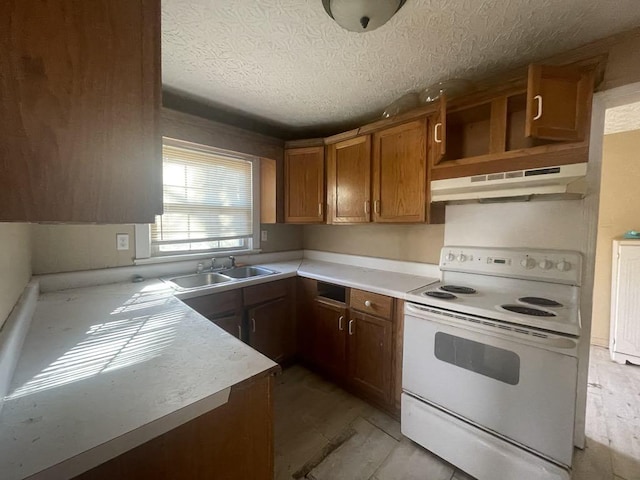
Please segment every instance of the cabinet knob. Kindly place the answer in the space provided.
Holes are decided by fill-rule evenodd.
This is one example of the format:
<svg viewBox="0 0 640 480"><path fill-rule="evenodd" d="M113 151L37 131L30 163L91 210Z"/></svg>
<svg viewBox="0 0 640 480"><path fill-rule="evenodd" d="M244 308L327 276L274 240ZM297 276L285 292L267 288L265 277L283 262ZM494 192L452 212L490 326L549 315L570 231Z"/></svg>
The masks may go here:
<svg viewBox="0 0 640 480"><path fill-rule="evenodd" d="M364 304L366 307L370 307L372 306L372 302L370 300L366 300L364 303Z"/></svg>

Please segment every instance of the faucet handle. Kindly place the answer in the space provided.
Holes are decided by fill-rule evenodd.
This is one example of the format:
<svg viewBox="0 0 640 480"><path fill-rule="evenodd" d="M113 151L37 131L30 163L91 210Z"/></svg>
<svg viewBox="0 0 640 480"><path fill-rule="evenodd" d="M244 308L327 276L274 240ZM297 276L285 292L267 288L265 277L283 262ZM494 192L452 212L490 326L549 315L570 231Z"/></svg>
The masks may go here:
<svg viewBox="0 0 640 480"><path fill-rule="evenodd" d="M202 264L201 262L197 264L196 273L202 273L204 268L203 262Z"/></svg>
<svg viewBox="0 0 640 480"><path fill-rule="evenodd" d="M236 261L235 256L229 256L229 258L231 261L231 268L235 268L236 266Z"/></svg>
<svg viewBox="0 0 640 480"><path fill-rule="evenodd" d="M211 259L211 270L213 271L215 269L216 259L217 258L213 257Z"/></svg>

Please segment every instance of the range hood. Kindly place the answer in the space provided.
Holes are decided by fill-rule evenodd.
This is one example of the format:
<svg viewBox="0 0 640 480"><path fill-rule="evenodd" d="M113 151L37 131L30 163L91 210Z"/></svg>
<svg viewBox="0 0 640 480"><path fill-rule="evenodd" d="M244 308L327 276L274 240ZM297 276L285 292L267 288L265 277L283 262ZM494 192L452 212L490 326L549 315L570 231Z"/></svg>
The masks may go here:
<svg viewBox="0 0 640 480"><path fill-rule="evenodd" d="M582 198L586 191L586 183L585 178L587 170L587 163L580 163L559 166L515 171L431 181L431 202L472 200L483 201L506 201L510 199L529 200L534 196L544 195L554 198Z"/></svg>

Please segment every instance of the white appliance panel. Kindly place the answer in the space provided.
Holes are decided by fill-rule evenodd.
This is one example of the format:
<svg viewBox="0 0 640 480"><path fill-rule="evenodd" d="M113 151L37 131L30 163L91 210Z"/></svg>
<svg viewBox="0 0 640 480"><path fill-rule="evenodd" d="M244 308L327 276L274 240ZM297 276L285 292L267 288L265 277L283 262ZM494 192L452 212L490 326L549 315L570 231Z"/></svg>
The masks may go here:
<svg viewBox="0 0 640 480"><path fill-rule="evenodd" d="M439 323L433 315L423 314L421 318L405 314L403 373L403 390L429 401L554 459L563 464L570 465L572 459L577 363L576 358L469 330Z"/></svg>
<svg viewBox="0 0 640 480"><path fill-rule="evenodd" d="M439 456L480 480L570 480L570 475L568 471L529 452L502 440L474 426L460 420L406 394L402 394L401 425L402 433Z"/></svg>
<svg viewBox="0 0 640 480"><path fill-rule="evenodd" d="M620 363L630 362L636 364L640 364L640 241L614 241L613 256L611 323L611 346L610 351L612 359Z"/></svg>

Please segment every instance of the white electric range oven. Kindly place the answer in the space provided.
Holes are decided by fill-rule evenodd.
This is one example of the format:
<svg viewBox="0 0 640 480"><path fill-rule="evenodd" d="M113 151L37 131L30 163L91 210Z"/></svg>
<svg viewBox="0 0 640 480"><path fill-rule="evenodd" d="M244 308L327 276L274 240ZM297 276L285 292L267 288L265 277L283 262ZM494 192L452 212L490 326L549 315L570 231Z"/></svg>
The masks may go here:
<svg viewBox="0 0 640 480"><path fill-rule="evenodd" d="M569 479L572 460L580 322L579 307L581 268L581 256L578 252L466 247L444 247L439 264L444 276L441 283L427 286L410 293L405 304L403 369L402 430L406 436L480 480Z"/></svg>

